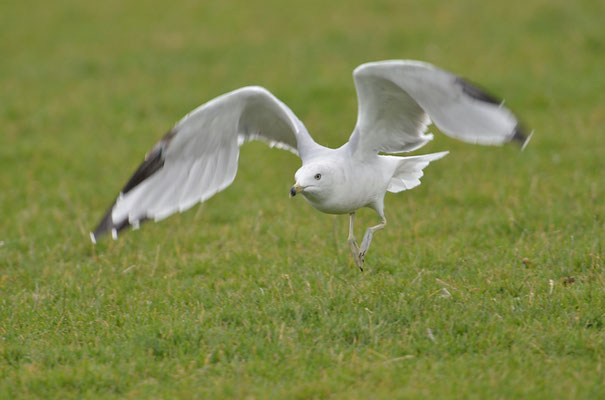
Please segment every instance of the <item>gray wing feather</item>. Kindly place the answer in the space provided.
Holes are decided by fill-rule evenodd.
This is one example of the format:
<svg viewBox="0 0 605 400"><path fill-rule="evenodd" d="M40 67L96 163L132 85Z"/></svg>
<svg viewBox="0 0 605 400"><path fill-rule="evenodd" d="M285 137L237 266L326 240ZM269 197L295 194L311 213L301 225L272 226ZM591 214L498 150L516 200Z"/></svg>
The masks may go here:
<svg viewBox="0 0 605 400"><path fill-rule="evenodd" d="M355 152L368 152L374 154L378 152L397 153L417 149L433 138L425 133L428 125L432 122L442 131L452 137L468 142L489 145L498 145L512 140L524 142L526 138L515 116L496 99L456 75L438 68L430 64L416 61L393 60L363 64L353 72L358 96L358 120L350 141Z"/></svg>
<svg viewBox="0 0 605 400"><path fill-rule="evenodd" d="M305 159L318 146L312 139L302 123L289 108L264 88L256 87L245 87L218 97L199 107L183 118L152 150L111 207L91 237L95 241L96 237L110 231L116 236L118 231L130 225L138 226L139 222L150 219L158 221L178 211L184 211L197 203L208 199L231 184L236 176L240 145L250 140L263 140L271 146L289 150Z"/></svg>

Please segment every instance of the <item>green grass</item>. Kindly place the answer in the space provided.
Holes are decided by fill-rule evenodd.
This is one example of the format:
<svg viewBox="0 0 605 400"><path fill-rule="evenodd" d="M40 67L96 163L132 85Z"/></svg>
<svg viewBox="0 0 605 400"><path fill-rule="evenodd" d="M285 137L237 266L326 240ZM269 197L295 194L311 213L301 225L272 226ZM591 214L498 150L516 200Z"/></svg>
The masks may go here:
<svg viewBox="0 0 605 400"><path fill-rule="evenodd" d="M0 398L545 398L605 399L605 127L605 34L603 1L534 0L502 2L374 1L278 1L88 2L61 0L50 3L6 1L0 5L0 360ZM354 267L346 243L348 218L320 214L298 198L286 197L300 160L290 154L253 143L243 148L235 184L200 207L93 248L87 235L149 148L182 115L216 95L247 84L262 84L288 104L320 143L337 147L347 139L356 119L356 98L350 72L361 62L394 58L422 59L458 72L504 97L537 134L523 154L515 146L495 148L466 145L440 135L420 153L450 149L452 154L429 167L419 188L386 198L387 228L376 234L363 274ZM361 211L356 233L378 220L372 211Z"/></svg>

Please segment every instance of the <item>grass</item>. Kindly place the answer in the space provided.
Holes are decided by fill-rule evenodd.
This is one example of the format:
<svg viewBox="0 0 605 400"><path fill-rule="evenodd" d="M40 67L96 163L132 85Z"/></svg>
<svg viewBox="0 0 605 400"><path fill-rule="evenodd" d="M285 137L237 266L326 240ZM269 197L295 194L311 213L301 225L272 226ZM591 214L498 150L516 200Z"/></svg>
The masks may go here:
<svg viewBox="0 0 605 400"><path fill-rule="evenodd" d="M502 2L324 1L172 2L83 2L60 0L52 3L4 2L0 6L0 244L0 398L22 398L601 398L605 397L605 305L604 246L605 53L604 4L600 1L531 0ZM300 160L290 154L252 143L243 148L236 183L201 206L93 248L87 235L149 147L182 115L213 96L247 84L262 84L292 107L320 143L336 147L346 140L357 116L351 72L361 62L392 58L422 59L455 70L502 96L537 133L524 153L513 147L491 148L467 145L440 136L421 153L450 149L452 154L427 168L421 187L386 199L388 227L376 235L363 274L353 266L346 241L348 219L321 214L287 193ZM360 212L357 232L377 220L371 211Z"/></svg>

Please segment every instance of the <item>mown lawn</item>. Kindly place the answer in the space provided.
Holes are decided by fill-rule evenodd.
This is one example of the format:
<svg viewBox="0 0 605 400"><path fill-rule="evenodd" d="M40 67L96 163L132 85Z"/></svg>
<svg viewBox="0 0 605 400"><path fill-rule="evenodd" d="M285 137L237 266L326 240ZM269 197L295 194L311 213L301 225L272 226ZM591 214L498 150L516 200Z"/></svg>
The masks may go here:
<svg viewBox="0 0 605 400"><path fill-rule="evenodd" d="M501 2L469 1L272 1L90 2L2 1L0 12L0 398L546 398L605 399L605 105L605 34L603 1L534 0ZM503 97L536 133L525 152L513 146L496 148L465 145L440 135L420 153L450 149L452 154L428 167L421 187L386 198L388 227L375 235L364 274L354 268L346 240L349 220L316 212L299 198L288 200L287 193L300 162L294 155L253 143L243 148L236 183L200 207L94 247L87 236L148 149L185 113L214 96L250 83L265 86L290 106L320 143L337 147L347 139L356 119L356 96L350 72L363 61L408 57L429 61L462 74ZM370 210L358 213L358 234L377 217Z"/></svg>

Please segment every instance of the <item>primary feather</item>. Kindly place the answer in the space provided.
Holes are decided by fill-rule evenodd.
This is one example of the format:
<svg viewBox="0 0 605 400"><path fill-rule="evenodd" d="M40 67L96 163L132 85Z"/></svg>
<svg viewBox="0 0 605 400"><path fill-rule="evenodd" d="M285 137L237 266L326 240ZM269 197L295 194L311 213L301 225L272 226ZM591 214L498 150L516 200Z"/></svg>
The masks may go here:
<svg viewBox="0 0 605 400"><path fill-rule="evenodd" d="M244 87L216 98L194 110L177 123L150 151L142 164L124 187L120 194L92 235L93 239L110 231L114 236L121 230L130 225L138 226L139 222L151 219L158 221L178 211L183 211L200 202L206 200L230 185L235 178L240 145L251 140L262 140L271 146L289 150L304 157L318 146L312 139L303 125L289 108L263 87Z"/></svg>
<svg viewBox="0 0 605 400"><path fill-rule="evenodd" d="M392 60L363 64L355 69L354 76L358 97L358 120L354 131L350 139L355 151L361 154L374 154L378 152L397 153L417 149L432 139L432 135L425 135L426 130L431 121L442 131L450 136L467 142L488 145L497 145L513 140L524 142L526 138L513 114L494 98L456 75L424 62L399 60Z"/></svg>

